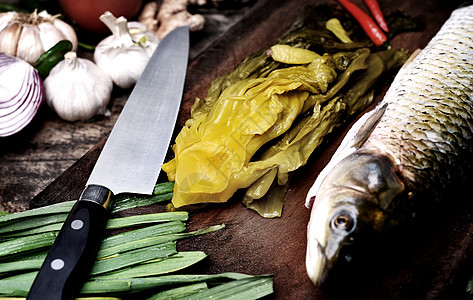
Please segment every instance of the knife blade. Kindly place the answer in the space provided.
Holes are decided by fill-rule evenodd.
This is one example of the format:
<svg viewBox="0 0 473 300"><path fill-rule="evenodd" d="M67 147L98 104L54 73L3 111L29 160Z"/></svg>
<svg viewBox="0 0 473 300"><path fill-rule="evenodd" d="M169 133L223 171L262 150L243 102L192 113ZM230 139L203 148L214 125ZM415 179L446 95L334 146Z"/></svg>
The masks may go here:
<svg viewBox="0 0 473 300"><path fill-rule="evenodd" d="M85 280L96 257L97 249L101 240L108 212L113 204L113 196L122 193L152 194L155 185L169 145L179 110L183 91L189 52L189 31L187 25L178 28L167 34L159 44L130 95L100 154L87 182L86 186L67 218L32 285L27 299L71 299Z"/></svg>

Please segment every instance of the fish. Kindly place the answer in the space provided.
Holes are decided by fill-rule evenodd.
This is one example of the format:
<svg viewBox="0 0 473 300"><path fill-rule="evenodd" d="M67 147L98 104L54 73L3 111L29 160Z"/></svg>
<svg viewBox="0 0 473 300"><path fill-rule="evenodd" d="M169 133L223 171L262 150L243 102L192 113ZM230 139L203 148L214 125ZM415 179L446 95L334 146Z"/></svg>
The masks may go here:
<svg viewBox="0 0 473 300"><path fill-rule="evenodd" d="M326 166L318 175L307 194L305 205L311 209L307 232L306 268L309 278L318 286L323 285L337 265L348 265L355 259L356 249L360 249L375 236L381 236L386 232L391 232L417 218L426 202L436 203L445 199L449 187L463 180L473 168L473 5L456 8L437 33L423 49L415 52L397 73L383 99L370 111L359 118L349 130Z"/></svg>

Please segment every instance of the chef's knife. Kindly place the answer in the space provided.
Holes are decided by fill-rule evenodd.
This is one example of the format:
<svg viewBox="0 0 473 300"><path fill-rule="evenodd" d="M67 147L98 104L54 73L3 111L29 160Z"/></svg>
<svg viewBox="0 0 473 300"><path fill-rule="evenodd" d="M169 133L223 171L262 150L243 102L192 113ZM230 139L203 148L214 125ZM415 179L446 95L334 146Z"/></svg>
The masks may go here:
<svg viewBox="0 0 473 300"><path fill-rule="evenodd" d="M175 29L163 38L149 62L126 103L96 163L85 188L66 220L39 272L29 292L28 299L71 299L86 279L96 257L97 248L101 240L108 211L113 204L113 195L125 192L143 194L151 194L155 185L170 142L181 101L187 66L189 50L189 35L188 26Z"/></svg>

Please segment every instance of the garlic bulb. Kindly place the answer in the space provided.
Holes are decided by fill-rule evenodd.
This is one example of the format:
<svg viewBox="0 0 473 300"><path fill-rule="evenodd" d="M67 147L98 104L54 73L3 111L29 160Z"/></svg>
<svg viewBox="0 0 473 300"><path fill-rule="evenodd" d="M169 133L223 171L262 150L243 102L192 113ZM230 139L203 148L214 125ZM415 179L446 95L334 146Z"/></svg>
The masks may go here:
<svg viewBox="0 0 473 300"><path fill-rule="evenodd" d="M52 47L58 42L62 40L69 40L73 45L73 51L77 49L78 42L76 34L71 26L58 18L49 14L45 11L38 13L36 11L31 14L20 13L11 11L0 14L0 51L10 55L18 57L30 63L34 63L43 53Z"/></svg>
<svg viewBox="0 0 473 300"><path fill-rule="evenodd" d="M71 51L65 54L65 59L56 65L51 71L49 75L44 82L46 100L50 108L58 114L60 118L69 121L87 120L98 114L104 114L107 106L110 100L113 84L112 80L90 60L82 58L77 58L76 52Z"/></svg>
<svg viewBox="0 0 473 300"><path fill-rule="evenodd" d="M113 34L101 41L96 47L94 54L94 59L97 65L108 74L116 85L122 88L129 88L135 84L141 75L148 61L158 44L158 39L155 34L151 32L147 32L145 27L135 22L128 24L127 20L123 17L115 18L112 13L106 12L99 18L105 23Z"/></svg>

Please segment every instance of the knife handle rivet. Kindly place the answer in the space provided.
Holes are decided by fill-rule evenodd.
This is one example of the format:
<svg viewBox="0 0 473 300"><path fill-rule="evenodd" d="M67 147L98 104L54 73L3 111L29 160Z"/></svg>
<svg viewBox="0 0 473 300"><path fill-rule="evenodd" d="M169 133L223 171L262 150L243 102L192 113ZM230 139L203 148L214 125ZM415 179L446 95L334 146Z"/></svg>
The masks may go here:
<svg viewBox="0 0 473 300"><path fill-rule="evenodd" d="M70 226L71 226L72 229L76 230L80 230L83 226L84 224L82 220L77 219L73 221L72 221Z"/></svg>
<svg viewBox="0 0 473 300"><path fill-rule="evenodd" d="M51 263L50 265L53 270L59 270L63 268L65 264L65 262L61 259L54 259Z"/></svg>

